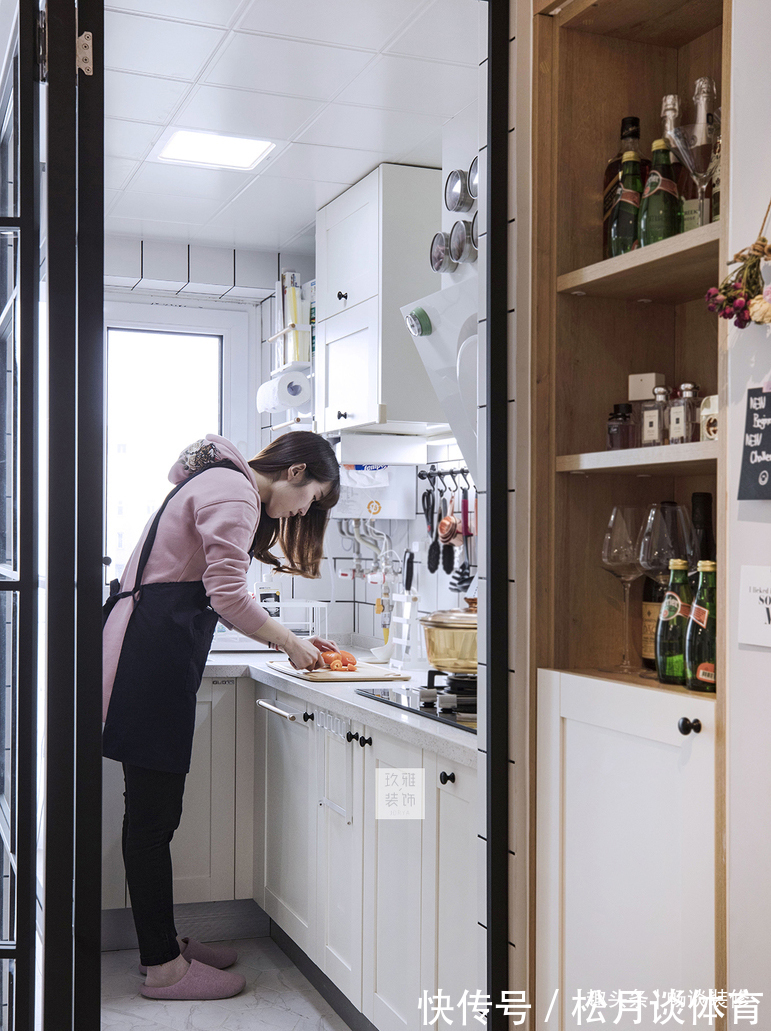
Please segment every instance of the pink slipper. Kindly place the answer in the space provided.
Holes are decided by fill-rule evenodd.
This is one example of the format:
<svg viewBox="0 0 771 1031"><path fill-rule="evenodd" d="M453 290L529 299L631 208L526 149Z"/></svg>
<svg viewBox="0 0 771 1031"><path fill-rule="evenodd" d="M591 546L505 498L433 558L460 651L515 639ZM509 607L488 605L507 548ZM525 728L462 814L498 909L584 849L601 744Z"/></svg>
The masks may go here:
<svg viewBox="0 0 771 1031"><path fill-rule="evenodd" d="M143 996L153 999L187 1001L215 1000L229 998L241 992L246 984L244 976L215 969L193 959L184 976L176 983L167 987L152 987L145 984L141 986L140 991Z"/></svg>
<svg viewBox="0 0 771 1031"><path fill-rule="evenodd" d="M218 946L212 947L190 938L183 938L184 947L181 954L189 961L195 959L202 963L217 969L224 969L234 964L238 958L236 950L226 946ZM144 976L147 972L147 967L140 963L139 972Z"/></svg>

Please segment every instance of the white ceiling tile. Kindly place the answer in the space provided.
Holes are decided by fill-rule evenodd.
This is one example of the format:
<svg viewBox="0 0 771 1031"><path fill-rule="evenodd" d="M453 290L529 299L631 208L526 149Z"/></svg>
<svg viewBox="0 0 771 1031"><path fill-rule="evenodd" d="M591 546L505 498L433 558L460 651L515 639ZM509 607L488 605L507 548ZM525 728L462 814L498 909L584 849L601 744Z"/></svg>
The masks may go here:
<svg viewBox="0 0 771 1031"><path fill-rule="evenodd" d="M109 155L105 155L104 164L104 184L107 189L119 191L124 185L129 177L139 166L137 162L133 159L116 157Z"/></svg>
<svg viewBox="0 0 771 1031"><path fill-rule="evenodd" d="M427 137L417 146L399 157L398 162L401 163L442 169L442 132L438 131Z"/></svg>
<svg viewBox="0 0 771 1031"><path fill-rule="evenodd" d="M190 167L176 164L146 161L129 186L131 192L158 194L167 194L211 199L223 203L238 190L248 183L251 177L247 174L225 170Z"/></svg>
<svg viewBox="0 0 771 1031"><path fill-rule="evenodd" d="M153 14L163 17L224 27L228 25L241 4L241 0L120 0L117 4L108 6L105 10L118 10L147 14Z"/></svg>
<svg viewBox="0 0 771 1031"><path fill-rule="evenodd" d="M374 152L294 143L288 146L278 158L265 169L264 175L313 180L319 182L347 183L352 184L358 181L379 164L388 159L387 155L381 152Z"/></svg>
<svg viewBox="0 0 771 1031"><path fill-rule="evenodd" d="M196 88L189 100L174 119L174 125L272 139L290 139L304 123L321 110L322 102L268 93L261 93L233 88L202 85Z"/></svg>
<svg viewBox="0 0 771 1031"><path fill-rule="evenodd" d="M161 73L170 77L192 80L225 35L224 31L216 29L130 14L108 11L105 15L105 66L110 68L148 73Z"/></svg>
<svg viewBox="0 0 771 1031"><path fill-rule="evenodd" d="M216 63L205 75L205 81L212 84L227 85L317 99L329 99L343 86L360 72L371 58L370 53L252 34L236 33L224 49Z"/></svg>
<svg viewBox="0 0 771 1031"><path fill-rule="evenodd" d="M125 157L139 160L143 158L162 131L160 126L109 118L106 118L104 127L105 137L105 153L115 157Z"/></svg>
<svg viewBox="0 0 771 1031"><path fill-rule="evenodd" d="M445 119L435 116L336 104L329 104L307 130L299 136L298 141L304 143L377 151L393 154L400 154L418 145L426 136L440 128Z"/></svg>
<svg viewBox="0 0 771 1031"><path fill-rule="evenodd" d="M476 98L478 85L478 64L469 67L405 57L384 55L368 66L335 98L337 102L450 117Z"/></svg>
<svg viewBox="0 0 771 1031"><path fill-rule="evenodd" d="M183 223L169 223L154 221L146 221L140 218L119 217L111 215L105 218L105 233L138 237L142 239L164 239L188 241L197 227L189 226Z"/></svg>
<svg viewBox="0 0 771 1031"><path fill-rule="evenodd" d="M104 189L104 207L105 213L108 213L117 201L122 195L120 191L109 189Z"/></svg>
<svg viewBox="0 0 771 1031"><path fill-rule="evenodd" d="M125 118L148 122L166 123L179 103L190 88L189 84L173 80L105 69L105 112L108 117Z"/></svg>
<svg viewBox="0 0 771 1031"><path fill-rule="evenodd" d="M179 222L201 225L207 222L221 206L218 201L205 198L176 196L164 194L153 194L133 192L123 192L109 214L119 217L146 221Z"/></svg>
<svg viewBox="0 0 771 1031"><path fill-rule="evenodd" d="M478 34L479 0L435 0L405 31L402 35L386 48L388 52L477 66L479 62Z"/></svg>
<svg viewBox="0 0 771 1031"><path fill-rule="evenodd" d="M315 219L317 209L346 189L348 184L321 184L306 180L261 176L212 220L208 225L233 228L236 245L258 249L275 246L299 232Z"/></svg>
<svg viewBox="0 0 771 1031"><path fill-rule="evenodd" d="M255 30L259 32L378 50L399 30L405 20L411 20L425 3L417 3L413 0L343 0L335 0L333 9L317 0L293 0L289 18L285 6L272 0L254 0L238 28Z"/></svg>

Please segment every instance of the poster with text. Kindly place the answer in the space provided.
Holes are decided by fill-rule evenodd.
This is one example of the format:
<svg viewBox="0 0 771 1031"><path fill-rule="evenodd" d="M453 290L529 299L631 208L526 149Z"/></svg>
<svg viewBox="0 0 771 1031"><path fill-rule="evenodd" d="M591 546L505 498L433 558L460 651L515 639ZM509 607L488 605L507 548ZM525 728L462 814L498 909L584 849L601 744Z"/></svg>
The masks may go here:
<svg viewBox="0 0 771 1031"><path fill-rule="evenodd" d="M771 394L759 387L747 390L747 407L743 445L738 500L771 500Z"/></svg>

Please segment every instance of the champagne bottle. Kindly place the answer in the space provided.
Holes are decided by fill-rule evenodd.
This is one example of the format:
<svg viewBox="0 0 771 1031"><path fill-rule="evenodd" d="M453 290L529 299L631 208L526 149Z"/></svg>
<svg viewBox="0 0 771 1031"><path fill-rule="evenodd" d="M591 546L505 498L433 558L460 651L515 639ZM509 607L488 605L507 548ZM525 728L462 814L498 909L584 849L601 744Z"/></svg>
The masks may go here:
<svg viewBox="0 0 771 1031"><path fill-rule="evenodd" d="M712 527L712 507L713 501L712 494L708 492L693 492L691 502L691 513L695 545L695 557L697 562L702 560L714 562L716 558L716 544ZM694 571L690 576L692 589L696 588L699 577L698 572Z"/></svg>
<svg viewBox="0 0 771 1031"><path fill-rule="evenodd" d="M662 139L654 142L652 146L653 158L651 171L646 182L640 207L639 226L639 237L640 247L661 241L679 233L680 215L680 200L672 171L670 154L666 141Z"/></svg>
<svg viewBox="0 0 771 1031"><path fill-rule="evenodd" d="M689 205L689 210L693 211L693 218L698 219L698 193L697 188L687 169L680 161L676 153L672 151L671 162L673 177L677 185L680 201L679 224L678 232L682 232L684 228L684 213L686 205ZM678 125L680 117L680 99L678 95L664 95L662 102L661 118L662 124L662 137L667 141L672 132Z"/></svg>
<svg viewBox="0 0 771 1031"><path fill-rule="evenodd" d="M640 119L631 115L622 120L621 127L621 141L617 154L608 161L605 172L603 190L603 259L611 257L609 230L609 225L617 188L620 184L622 171L622 159L625 152L633 151L640 155ZM651 161L641 156L640 163L643 187L651 166Z"/></svg>
<svg viewBox="0 0 771 1031"><path fill-rule="evenodd" d="M692 598L692 594L687 573L689 564L683 559L669 559L670 579L661 607L656 633L656 666L659 681L663 683L685 685L685 636Z"/></svg>
<svg viewBox="0 0 771 1031"><path fill-rule="evenodd" d="M713 150L713 137L716 127L713 113L716 99L716 87L713 79L709 77L701 77L696 82L693 100L696 108L695 121L690 142L692 151L696 157L699 151L704 151L703 155L699 154L697 158L697 166L706 167ZM695 224L700 225L709 223L711 219L709 194L705 200L705 211L698 211L698 220ZM690 228L686 223L685 228Z"/></svg>
<svg viewBox="0 0 771 1031"><path fill-rule="evenodd" d="M712 222L719 221L720 217L720 202L721 180L720 158L721 158L722 135L718 134L715 145L715 151L718 157L718 164L713 175L712 184Z"/></svg>
<svg viewBox="0 0 771 1031"><path fill-rule="evenodd" d="M642 605L642 662L645 667L652 670L656 670L655 653L655 642L658 620L665 589L658 581L646 575L644 581Z"/></svg>
<svg viewBox="0 0 771 1031"><path fill-rule="evenodd" d="M716 563L711 561L698 561L699 584L687 625L685 640L685 653L686 687L693 690L712 692L716 691Z"/></svg>
<svg viewBox="0 0 771 1031"><path fill-rule="evenodd" d="M621 180L617 187L609 222L610 252L613 257L629 252L639 246L639 211L643 187L641 175L639 153L628 151L623 155Z"/></svg>

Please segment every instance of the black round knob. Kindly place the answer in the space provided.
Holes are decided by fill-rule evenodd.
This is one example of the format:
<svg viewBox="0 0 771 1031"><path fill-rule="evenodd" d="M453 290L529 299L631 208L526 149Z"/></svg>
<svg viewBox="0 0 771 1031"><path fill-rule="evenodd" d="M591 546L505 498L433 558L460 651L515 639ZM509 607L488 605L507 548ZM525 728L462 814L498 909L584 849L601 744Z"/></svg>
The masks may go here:
<svg viewBox="0 0 771 1031"><path fill-rule="evenodd" d="M110 556L103 556L102 560L102 564L106 567L107 567L112 564L112 560Z"/></svg>
<svg viewBox="0 0 771 1031"><path fill-rule="evenodd" d="M354 733L348 731L346 735L348 743L355 739L355 740L359 740L359 736L358 732Z"/></svg>
<svg viewBox="0 0 771 1031"><path fill-rule="evenodd" d="M359 741L360 746L363 747L367 744L371 745L372 744L372 740L371 736L368 738L361 737Z"/></svg>
<svg viewBox="0 0 771 1031"><path fill-rule="evenodd" d="M342 412L338 410L337 417L339 420L342 419L347 419L348 417L348 413L346 412Z"/></svg>
<svg viewBox="0 0 771 1031"><path fill-rule="evenodd" d="M442 771L439 778L441 783L445 785L448 781L455 782L455 776L454 771L448 774L444 771Z"/></svg>
<svg viewBox="0 0 771 1031"><path fill-rule="evenodd" d="M686 717L682 717L678 722L678 729L682 735L689 735L692 731L698 734L702 730L702 725L699 719L690 720Z"/></svg>
<svg viewBox="0 0 771 1031"><path fill-rule="evenodd" d="M337 296L338 300L347 300L348 296L347 292L345 293L338 291Z"/></svg>
<svg viewBox="0 0 771 1031"><path fill-rule="evenodd" d="M309 720L314 720L314 713L303 712L303 719L306 723Z"/></svg>

